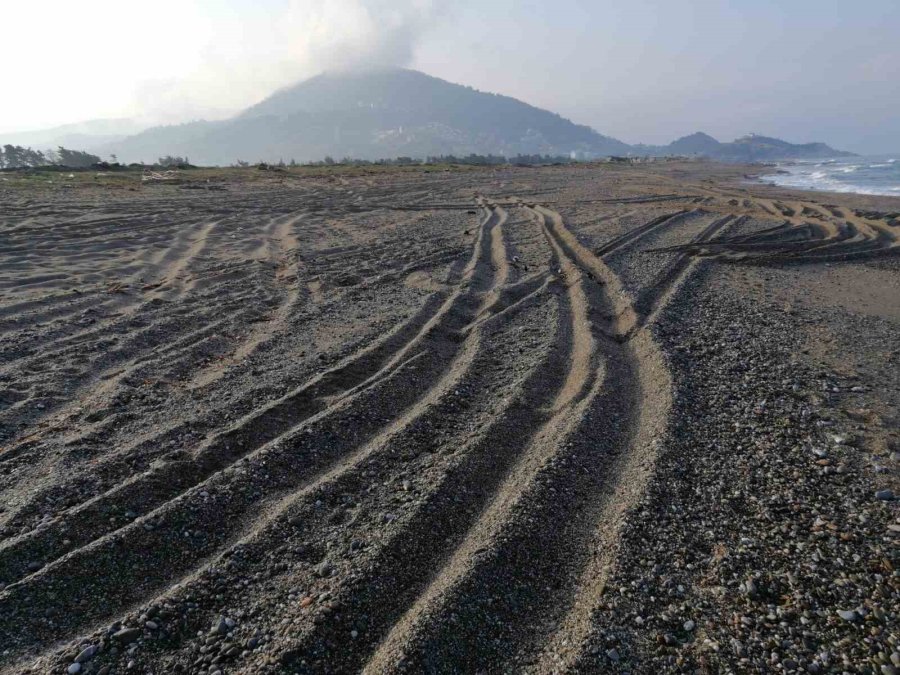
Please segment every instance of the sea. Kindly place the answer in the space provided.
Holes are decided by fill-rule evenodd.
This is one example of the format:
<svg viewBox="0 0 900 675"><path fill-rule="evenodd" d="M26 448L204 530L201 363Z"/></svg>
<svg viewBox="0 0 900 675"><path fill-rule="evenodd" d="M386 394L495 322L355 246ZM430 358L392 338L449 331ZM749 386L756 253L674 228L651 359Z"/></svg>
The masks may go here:
<svg viewBox="0 0 900 675"><path fill-rule="evenodd" d="M900 196L900 155L888 156L855 157L835 159L784 162L777 165L778 173L761 176L760 180L786 187L837 192L845 192L874 195Z"/></svg>

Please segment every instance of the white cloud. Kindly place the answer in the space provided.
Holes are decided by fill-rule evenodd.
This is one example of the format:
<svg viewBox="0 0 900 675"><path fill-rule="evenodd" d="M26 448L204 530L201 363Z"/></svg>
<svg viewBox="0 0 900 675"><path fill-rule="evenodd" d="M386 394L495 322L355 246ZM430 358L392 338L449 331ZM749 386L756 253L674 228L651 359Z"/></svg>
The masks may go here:
<svg viewBox="0 0 900 675"><path fill-rule="evenodd" d="M120 0L45 0L41 2L0 2L0 25L4 26L4 52L7 56L0 77L2 90L20 92L16 100L0 103L0 131L37 128L95 117L136 116L152 122L174 122L203 117L219 117L260 100L275 89L324 70L410 64L419 37L434 23L445 0L283 0L266 8L266 0L249 8L236 2L212 4L207 0L154 0L150 2L124 2Z"/></svg>
<svg viewBox="0 0 900 675"><path fill-rule="evenodd" d="M274 90L323 71L385 66L404 66L411 62L418 39L440 14L436 0L290 0L281 12L251 17L243 16L217 21L214 33L200 51L201 62L194 70L180 77L140 82L135 93L135 108L142 114L158 121L175 121L190 118L222 116L223 111L234 111L262 99Z"/></svg>

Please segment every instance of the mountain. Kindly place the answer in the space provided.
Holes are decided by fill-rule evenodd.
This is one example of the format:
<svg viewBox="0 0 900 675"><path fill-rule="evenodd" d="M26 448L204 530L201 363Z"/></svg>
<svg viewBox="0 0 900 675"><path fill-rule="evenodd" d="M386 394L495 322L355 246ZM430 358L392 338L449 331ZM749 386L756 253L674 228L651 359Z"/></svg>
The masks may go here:
<svg viewBox="0 0 900 675"><path fill-rule="evenodd" d="M698 132L680 138L666 146L649 146L643 145L633 146L634 154L653 156L690 156L705 157L719 161L740 163L794 159L819 159L852 156L855 154L837 150L823 143L792 144L784 140L752 134L737 139L729 143L724 143L703 132Z"/></svg>
<svg viewBox="0 0 900 675"><path fill-rule="evenodd" d="M720 159L731 161L764 161L774 159L819 159L854 156L854 153L837 150L823 143L792 144L783 140L755 134L751 134L740 138L728 144L723 144L714 156Z"/></svg>
<svg viewBox="0 0 900 675"><path fill-rule="evenodd" d="M0 143L25 146L37 149L55 148L59 146L75 149L91 149L124 139L143 130L147 125L128 118L118 119L98 119L63 125L46 129L0 134Z"/></svg>
<svg viewBox="0 0 900 675"><path fill-rule="evenodd" d="M319 160L326 156L371 159L402 156L493 154L511 156L518 154L572 154L589 157L629 153L632 147L554 114L506 96L485 93L410 70L390 69L357 73L326 73L279 91L229 120L152 128L104 147L104 154L115 153L124 161L152 160L163 154L186 156L199 164L229 164L238 159L271 161L295 159L299 161Z"/></svg>
<svg viewBox="0 0 900 675"><path fill-rule="evenodd" d="M673 142L667 146L667 154L682 155L698 155L711 156L721 151L722 143L707 134L700 132L682 137Z"/></svg>
<svg viewBox="0 0 900 675"><path fill-rule="evenodd" d="M782 140L752 134L725 144L700 131L663 146L629 145L557 115L507 96L483 92L403 68L350 73L325 73L276 92L230 119L152 127L141 131L134 120L99 120L27 134L0 135L0 142L44 148L57 145L88 150L105 157L114 154L123 162L153 162L164 154L188 157L194 164L211 165L233 164L237 160L276 162L280 160L315 161L326 157L370 159L447 155L490 154L512 157L519 154L564 155L591 158L613 155L650 156L701 156L722 161L745 162L849 156L822 143L793 144Z"/></svg>

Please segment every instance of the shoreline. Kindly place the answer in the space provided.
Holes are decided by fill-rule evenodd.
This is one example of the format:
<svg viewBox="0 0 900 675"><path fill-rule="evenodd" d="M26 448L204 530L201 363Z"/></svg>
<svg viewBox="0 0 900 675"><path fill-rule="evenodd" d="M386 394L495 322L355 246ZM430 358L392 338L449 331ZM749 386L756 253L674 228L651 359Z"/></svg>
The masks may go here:
<svg viewBox="0 0 900 675"><path fill-rule="evenodd" d="M900 165L894 155L885 155L813 160L789 160L772 164L774 171L760 176L760 181L769 181L776 187L842 194L852 194L882 197L900 197Z"/></svg>

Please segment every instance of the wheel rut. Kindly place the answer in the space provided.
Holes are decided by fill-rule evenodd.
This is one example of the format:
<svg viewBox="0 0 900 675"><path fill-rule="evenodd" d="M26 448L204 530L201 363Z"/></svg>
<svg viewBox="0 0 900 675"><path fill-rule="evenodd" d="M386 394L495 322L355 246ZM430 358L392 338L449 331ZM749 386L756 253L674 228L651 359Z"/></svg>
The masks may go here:
<svg viewBox="0 0 900 675"><path fill-rule="evenodd" d="M668 387L663 366L650 338L623 344L627 308L621 306L623 296L614 295L615 279L600 261L582 246L555 213L539 206L535 210L559 267L567 311L563 332L571 337L565 352L565 375L556 388L548 386L543 414L528 427L527 442L466 535L405 615L397 622L365 666L368 672L440 670L450 663L460 670L520 668L540 659L534 646L552 639L552 626L574 613L583 614L575 585L595 584L594 574L586 575L599 522L606 546L615 544L615 518L641 491L634 478L645 478L654 450L646 444L654 422L664 419Z"/></svg>
<svg viewBox="0 0 900 675"><path fill-rule="evenodd" d="M21 597L39 588L66 594L90 592L90 587L101 583L110 604L100 611L106 614L139 599L180 570L189 571L199 561L257 526L254 513L266 512L317 480L344 458L352 458L383 435L383 417L398 419L422 406L464 368L457 361L470 359L477 341L464 342L460 332L487 303L497 275L491 262L491 232L503 218L502 210L490 209L482 222L471 258L459 274L460 284L433 313L419 317L420 329L414 332L410 326L357 358L314 379L302 395L266 409L262 423L238 425L195 454L192 462L152 472L81 507L52 526L43 528L3 549L8 572L23 574L21 563L39 551L49 560L45 568L7 587L0 595L0 606L20 607ZM134 504L139 517L123 527L97 532L98 516L122 504ZM42 618L34 615L32 621L1 626L13 645L24 628L37 641L49 630ZM123 570L113 586L96 577L97 566ZM69 618L71 630L101 618L102 614L86 614ZM249 463L237 469L222 470L243 457ZM383 411L376 419L365 412L373 408ZM58 635L61 628L58 624L49 633ZM193 530L202 521L203 531ZM183 533L198 532L194 538Z"/></svg>

